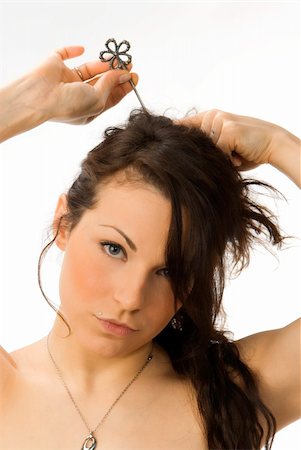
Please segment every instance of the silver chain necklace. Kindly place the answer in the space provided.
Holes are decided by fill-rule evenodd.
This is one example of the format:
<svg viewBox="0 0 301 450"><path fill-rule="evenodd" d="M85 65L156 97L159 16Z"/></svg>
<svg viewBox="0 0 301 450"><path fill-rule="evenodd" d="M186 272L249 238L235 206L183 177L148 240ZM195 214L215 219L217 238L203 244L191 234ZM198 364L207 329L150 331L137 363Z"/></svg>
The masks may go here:
<svg viewBox="0 0 301 450"><path fill-rule="evenodd" d="M133 378L126 386L119 395L102 418L94 430L91 430L72 395L62 375L61 371L57 365L50 351L49 346L49 333L47 337L47 348L49 355L64 386L68 394L68 395L80 416L87 429L89 433L82 446L81 450L95 450L97 443L94 434L96 431L103 423L110 413L113 408L125 393L138 377L147 366L153 358L152 349L148 356L146 361Z"/></svg>

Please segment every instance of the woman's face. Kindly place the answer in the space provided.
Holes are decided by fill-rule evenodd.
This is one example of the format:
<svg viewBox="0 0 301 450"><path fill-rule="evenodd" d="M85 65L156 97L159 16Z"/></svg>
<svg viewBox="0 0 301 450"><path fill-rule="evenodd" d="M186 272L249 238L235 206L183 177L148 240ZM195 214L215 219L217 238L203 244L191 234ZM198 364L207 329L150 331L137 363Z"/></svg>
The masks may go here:
<svg viewBox="0 0 301 450"><path fill-rule="evenodd" d="M97 206L92 210L87 210L70 234L59 236L56 241L59 248L65 252L60 277L60 286L61 310L69 323L73 332L85 347L108 356L117 356L137 349L148 343L168 324L175 312L174 298L166 267L165 250L171 218L171 204L162 194L153 187L141 182L131 182L116 183L116 176L100 188ZM120 329L112 329L109 324L96 317L102 311L101 319L109 319L124 323L136 331L128 333ZM56 213L57 218L65 212L65 195L60 197ZM177 309L181 306L178 301Z"/></svg>

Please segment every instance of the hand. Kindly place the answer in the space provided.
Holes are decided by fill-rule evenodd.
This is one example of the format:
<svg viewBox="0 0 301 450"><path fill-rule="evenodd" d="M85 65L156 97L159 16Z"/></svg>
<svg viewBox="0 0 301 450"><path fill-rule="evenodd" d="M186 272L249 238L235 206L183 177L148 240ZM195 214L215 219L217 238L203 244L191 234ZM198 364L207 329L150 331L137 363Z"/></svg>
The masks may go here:
<svg viewBox="0 0 301 450"><path fill-rule="evenodd" d="M274 124L250 117L236 115L214 109L200 113L196 115L182 119L175 122L183 125L197 127L204 131L221 150L228 154L233 164L241 170L248 170L256 167L261 164L270 163L273 151L279 146L277 139L287 131Z"/></svg>
<svg viewBox="0 0 301 450"><path fill-rule="evenodd" d="M132 78L134 85L138 80L138 76L125 70L109 70L109 65L100 61L94 61L83 64L78 67L84 78L84 83L76 70L68 68L63 61L81 55L84 51L84 47L76 47L75 46L62 48L56 51L34 70L30 74L31 79L35 83L38 90L37 97L44 110L47 115L46 120L65 122L76 124L83 124L89 122L106 110L115 105L127 94L132 90L130 83L120 80L121 75L128 75L128 79ZM131 69L131 64L127 67Z"/></svg>

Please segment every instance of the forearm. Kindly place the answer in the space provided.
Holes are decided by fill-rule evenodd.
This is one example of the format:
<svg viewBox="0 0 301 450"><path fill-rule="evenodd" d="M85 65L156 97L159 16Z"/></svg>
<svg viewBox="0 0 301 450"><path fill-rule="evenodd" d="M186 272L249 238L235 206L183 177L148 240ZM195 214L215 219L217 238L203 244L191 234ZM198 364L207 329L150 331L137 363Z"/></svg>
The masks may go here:
<svg viewBox="0 0 301 450"><path fill-rule="evenodd" d="M301 188L301 152L300 141L297 137L285 130L284 129L274 141L273 149L271 153L269 163L276 168L289 177L297 186Z"/></svg>
<svg viewBox="0 0 301 450"><path fill-rule="evenodd" d="M30 76L24 76L5 87L0 90L0 143L18 134L33 128L44 122L48 119L45 107L45 100L40 93L38 84L36 79L32 79Z"/></svg>

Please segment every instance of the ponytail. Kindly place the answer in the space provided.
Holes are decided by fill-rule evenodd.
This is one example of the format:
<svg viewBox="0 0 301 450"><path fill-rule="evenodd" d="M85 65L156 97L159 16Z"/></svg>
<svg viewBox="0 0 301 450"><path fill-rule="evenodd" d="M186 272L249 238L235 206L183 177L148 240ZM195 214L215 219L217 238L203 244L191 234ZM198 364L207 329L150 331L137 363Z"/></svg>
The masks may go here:
<svg viewBox="0 0 301 450"><path fill-rule="evenodd" d="M225 338L219 342L209 345L206 352L207 368L203 383L198 395L199 406L203 409L203 413L206 419L209 449L260 449L264 436L264 430L259 418L265 419L267 440L265 450L270 450L276 429L276 422L274 417L261 400L258 391L256 374L241 360L238 349L234 342L230 342Z"/></svg>
<svg viewBox="0 0 301 450"><path fill-rule="evenodd" d="M257 375L241 360L238 348L234 342L228 339L223 332L214 330L207 338L198 333L197 328L185 313L181 312L181 317L183 322L182 331L176 330L169 325L154 339L168 352L175 371L191 380L195 390L199 409L205 421L209 450L259 450L265 441L265 450L270 450L276 430L276 421L272 414L260 399ZM208 339L205 345L204 339Z"/></svg>

